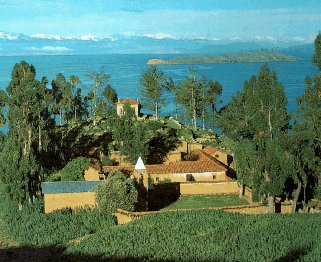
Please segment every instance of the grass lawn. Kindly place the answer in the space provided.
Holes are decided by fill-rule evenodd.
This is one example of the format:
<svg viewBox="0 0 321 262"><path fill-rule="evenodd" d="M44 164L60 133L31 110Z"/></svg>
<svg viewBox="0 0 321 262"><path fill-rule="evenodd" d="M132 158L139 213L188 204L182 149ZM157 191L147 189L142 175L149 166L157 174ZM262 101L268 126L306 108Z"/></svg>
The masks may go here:
<svg viewBox="0 0 321 262"><path fill-rule="evenodd" d="M242 205L246 205L249 203L244 199L240 199L238 195L239 194L223 194L219 195L198 195L186 196L182 196L175 202L171 204L163 209L161 210L180 209L186 209L201 208L216 207L233 206Z"/></svg>

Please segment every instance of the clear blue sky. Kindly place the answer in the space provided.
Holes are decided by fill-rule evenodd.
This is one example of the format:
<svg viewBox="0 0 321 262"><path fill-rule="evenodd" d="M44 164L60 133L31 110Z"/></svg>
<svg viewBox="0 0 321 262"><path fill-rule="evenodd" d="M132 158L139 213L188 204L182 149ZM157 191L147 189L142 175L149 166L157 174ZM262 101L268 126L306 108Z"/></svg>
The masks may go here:
<svg viewBox="0 0 321 262"><path fill-rule="evenodd" d="M161 38L165 37L172 38L198 38L221 39L263 39L280 40L295 39L300 41L313 40L315 36L321 29L321 0L314 0L223 0L219 1L211 0L87 0L0 0L0 31L8 33L20 33L28 35L44 34L53 36L58 35L65 37L76 37L90 35L100 38L128 36L135 35Z"/></svg>

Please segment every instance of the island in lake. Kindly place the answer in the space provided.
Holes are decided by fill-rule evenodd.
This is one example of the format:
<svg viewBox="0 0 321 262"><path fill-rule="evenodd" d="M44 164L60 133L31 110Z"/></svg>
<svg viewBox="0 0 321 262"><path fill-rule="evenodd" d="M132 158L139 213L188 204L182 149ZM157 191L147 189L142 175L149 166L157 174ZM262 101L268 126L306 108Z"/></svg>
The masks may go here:
<svg viewBox="0 0 321 262"><path fill-rule="evenodd" d="M255 51L257 52L239 53L228 54L216 55L211 55L213 56L208 55L190 56L179 56L171 58L166 60L158 59L149 59L146 63L151 65L172 64L203 64L226 63L239 63L262 62L280 62L297 61L298 58L289 55L274 51Z"/></svg>

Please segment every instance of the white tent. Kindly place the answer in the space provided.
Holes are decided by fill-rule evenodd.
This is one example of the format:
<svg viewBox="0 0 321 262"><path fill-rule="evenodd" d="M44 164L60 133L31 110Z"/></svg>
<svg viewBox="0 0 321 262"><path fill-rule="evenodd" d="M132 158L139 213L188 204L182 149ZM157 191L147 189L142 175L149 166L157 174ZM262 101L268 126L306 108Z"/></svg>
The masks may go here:
<svg viewBox="0 0 321 262"><path fill-rule="evenodd" d="M139 157L135 166L135 170L146 170L146 168L141 157Z"/></svg>

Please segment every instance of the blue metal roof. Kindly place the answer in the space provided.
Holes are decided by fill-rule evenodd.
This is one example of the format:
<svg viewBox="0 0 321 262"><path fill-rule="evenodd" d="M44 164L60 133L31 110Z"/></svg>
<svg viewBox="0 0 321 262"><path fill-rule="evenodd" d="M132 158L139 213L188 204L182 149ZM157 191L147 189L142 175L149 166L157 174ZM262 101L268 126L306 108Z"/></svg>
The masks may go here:
<svg viewBox="0 0 321 262"><path fill-rule="evenodd" d="M104 181L70 181L66 182L42 182L42 193L45 194L50 194L69 193L88 192L92 192L96 186Z"/></svg>

